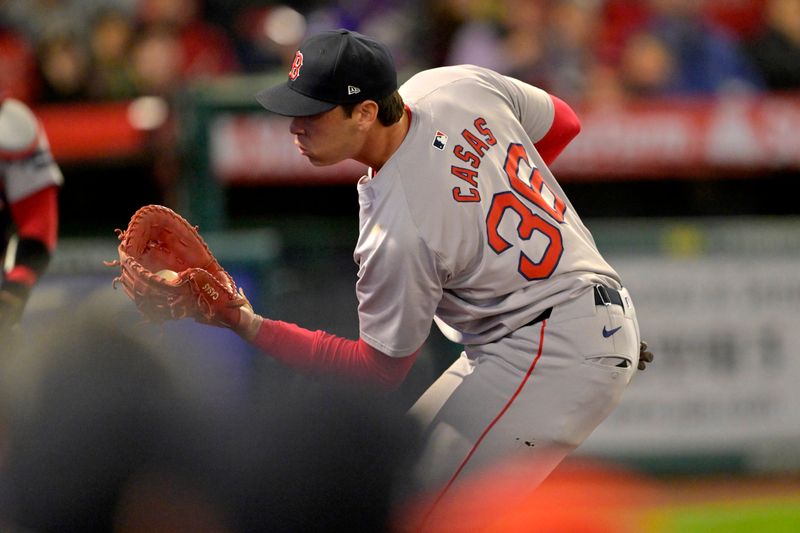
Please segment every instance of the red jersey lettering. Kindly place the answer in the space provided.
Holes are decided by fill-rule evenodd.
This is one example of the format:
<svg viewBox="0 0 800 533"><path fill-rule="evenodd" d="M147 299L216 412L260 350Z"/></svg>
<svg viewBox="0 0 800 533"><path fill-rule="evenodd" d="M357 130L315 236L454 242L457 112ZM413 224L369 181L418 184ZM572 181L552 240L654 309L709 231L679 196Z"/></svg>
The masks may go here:
<svg viewBox="0 0 800 533"><path fill-rule="evenodd" d="M474 120L474 124L479 133L481 133L486 138L486 142L490 145L496 145L497 141L490 129L488 127L485 118L480 117Z"/></svg>
<svg viewBox="0 0 800 533"><path fill-rule="evenodd" d="M479 138L474 134L465 128L462 132L462 136L478 155L478 156L482 158L489 147L484 141Z"/></svg>
<svg viewBox="0 0 800 533"><path fill-rule="evenodd" d="M477 169L480 165L481 160L475 153L464 150L464 147L460 145L456 145L453 150L454 155L463 161L469 163L472 167Z"/></svg>
<svg viewBox="0 0 800 533"><path fill-rule="evenodd" d="M454 187L452 193L453 191L453 198L458 202L479 202L481 198L478 189L474 188L469 188L469 194L462 194L460 187Z"/></svg>
<svg viewBox="0 0 800 533"><path fill-rule="evenodd" d="M455 166L451 166L451 174L465 181L474 187L477 187L477 182L478 172L474 170L469 169Z"/></svg>

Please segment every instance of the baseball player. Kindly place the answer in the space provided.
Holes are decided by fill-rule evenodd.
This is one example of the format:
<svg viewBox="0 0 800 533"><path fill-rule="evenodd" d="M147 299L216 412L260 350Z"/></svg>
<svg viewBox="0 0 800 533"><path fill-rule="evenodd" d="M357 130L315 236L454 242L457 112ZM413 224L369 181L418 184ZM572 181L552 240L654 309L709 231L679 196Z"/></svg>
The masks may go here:
<svg viewBox="0 0 800 533"><path fill-rule="evenodd" d="M447 338L464 346L464 351L409 410L423 425L425 440L411 490L418 494L434 492L438 502L456 482L514 453L526 454L537 467L527 474L532 489L614 409L634 373L653 357L640 340L634 303L617 272L606 262L549 167L580 129L578 118L565 102L535 87L474 65L447 67L420 72L398 89L394 64L385 45L355 32L337 29L310 36L297 51L286 82L260 92L255 98L269 111L292 118L290 130L297 148L313 165L329 165L350 158L369 167L356 185L360 204L360 232L355 251L360 339L352 340L259 316L248 305L214 303L225 300L207 283L195 283L206 307L217 305L213 321L229 327L279 361L303 371L347 374L395 388L404 380L435 322Z"/></svg>
<svg viewBox="0 0 800 533"><path fill-rule="evenodd" d="M4 258L3 276L0 285L0 342L19 321L31 291L47 267L57 242L58 218L58 191L63 182L63 176L50 151L46 134L32 111L22 101L0 94L0 233L0 250Z"/></svg>

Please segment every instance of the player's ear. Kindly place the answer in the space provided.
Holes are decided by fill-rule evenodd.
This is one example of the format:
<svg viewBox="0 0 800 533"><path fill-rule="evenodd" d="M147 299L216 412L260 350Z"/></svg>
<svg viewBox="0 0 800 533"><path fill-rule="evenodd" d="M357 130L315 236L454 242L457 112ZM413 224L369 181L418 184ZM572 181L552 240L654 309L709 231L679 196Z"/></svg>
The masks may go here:
<svg viewBox="0 0 800 533"><path fill-rule="evenodd" d="M356 105L354 109L354 115L360 125L367 127L371 126L377 119L378 113L378 103L372 100L366 100Z"/></svg>

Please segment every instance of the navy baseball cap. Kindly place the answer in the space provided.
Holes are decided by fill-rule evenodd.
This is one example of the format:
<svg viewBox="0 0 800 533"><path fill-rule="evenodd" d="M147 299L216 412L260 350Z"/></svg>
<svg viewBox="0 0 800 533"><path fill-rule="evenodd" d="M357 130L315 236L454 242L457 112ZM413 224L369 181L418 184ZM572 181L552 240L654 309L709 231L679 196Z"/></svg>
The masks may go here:
<svg viewBox="0 0 800 533"><path fill-rule="evenodd" d="M255 99L269 111L280 115L294 117L314 115L332 109L338 105L358 103L368 99L378 100L392 94L397 88L397 75L393 60L387 47L374 39L353 31L340 29L321 32L310 37L302 43L296 53L286 82L266 89L256 94Z"/></svg>

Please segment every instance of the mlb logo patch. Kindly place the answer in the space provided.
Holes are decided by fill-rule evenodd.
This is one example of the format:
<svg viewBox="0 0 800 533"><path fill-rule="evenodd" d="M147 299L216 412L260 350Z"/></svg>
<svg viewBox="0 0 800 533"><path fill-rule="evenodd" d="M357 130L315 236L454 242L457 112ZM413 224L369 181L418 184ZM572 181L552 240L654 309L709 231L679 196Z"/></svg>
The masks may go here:
<svg viewBox="0 0 800 533"><path fill-rule="evenodd" d="M435 148L441 151L445 149L448 138L446 134L440 131L437 131L434 138L433 143L432 143Z"/></svg>

